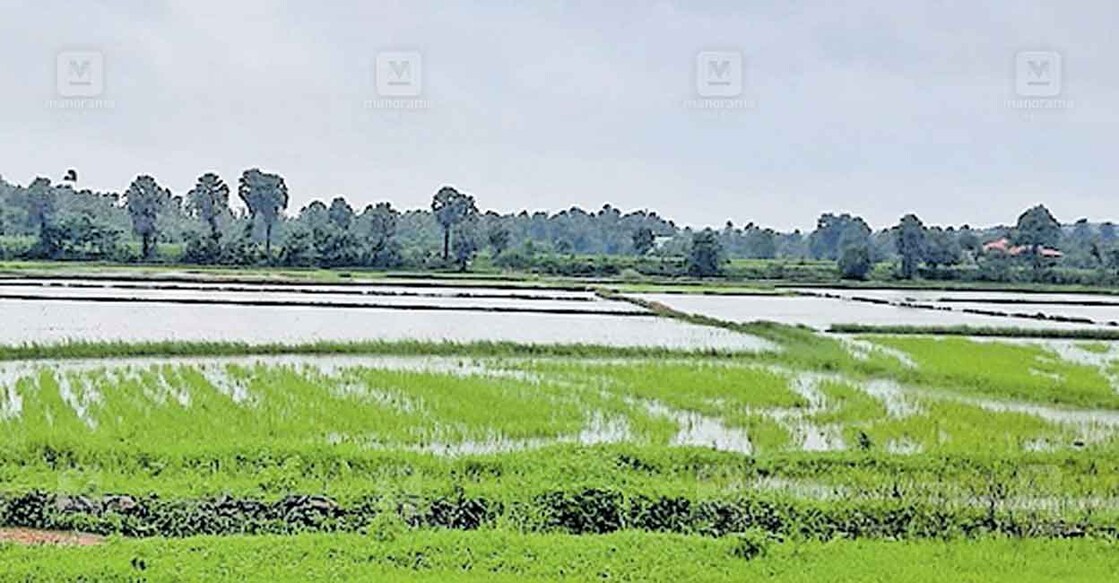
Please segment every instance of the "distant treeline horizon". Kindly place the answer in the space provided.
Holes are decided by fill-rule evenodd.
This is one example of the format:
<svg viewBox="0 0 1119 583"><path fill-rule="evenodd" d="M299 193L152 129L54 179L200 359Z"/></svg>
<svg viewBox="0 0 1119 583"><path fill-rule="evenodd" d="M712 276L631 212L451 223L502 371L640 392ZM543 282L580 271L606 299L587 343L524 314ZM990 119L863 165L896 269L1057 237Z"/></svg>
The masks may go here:
<svg viewBox="0 0 1119 583"><path fill-rule="evenodd" d="M712 248L715 271L727 258L839 261L844 258L871 266L884 262L900 263L903 277L961 265L979 267L991 250L984 245L1003 236L1035 258L1042 247L1061 250L1049 256L1066 268L1109 269L1116 244L1116 227L1112 221L1060 223L1043 205L1021 211L1016 221L994 226L927 226L915 215L900 216L897 225L877 230L856 214L823 211L813 231L780 231L748 221L705 228L682 227L651 209L623 212L607 203L592 212L576 206L558 211L481 212L475 197L446 185L435 191L430 208L399 210L386 200L356 210L344 196L310 202L299 209L289 208L290 198L283 176L250 168L232 185L214 173L202 174L190 191L176 195L151 176L138 176L124 192L97 192L81 188L78 173L70 169L58 183L41 176L25 186L0 180L0 258L123 261L177 261L200 264L446 268L467 269L481 253L497 267L530 268L538 255L595 255L669 259L690 257L698 240ZM843 273L864 277L870 268ZM1046 266L1031 262L1035 272Z"/></svg>

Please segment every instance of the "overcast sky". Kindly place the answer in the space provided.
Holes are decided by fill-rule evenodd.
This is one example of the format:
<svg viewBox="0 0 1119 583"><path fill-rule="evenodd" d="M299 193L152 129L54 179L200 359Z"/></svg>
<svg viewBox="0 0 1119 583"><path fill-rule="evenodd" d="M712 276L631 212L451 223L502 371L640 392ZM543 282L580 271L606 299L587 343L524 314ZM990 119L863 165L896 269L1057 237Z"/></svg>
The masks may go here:
<svg viewBox="0 0 1119 583"><path fill-rule="evenodd" d="M1010 223L1023 208L1044 201L1062 221L1119 219L1119 2L1101 1L755 2L616 2L220 1L0 1L0 107L0 176L23 185L39 174L59 179L67 167L77 168L85 188L122 191L137 174L149 173L178 194L187 191L201 172L216 171L233 185L244 168L257 167L284 175L296 210L311 199L346 195L357 208L384 199L403 209L424 206L443 183L474 194L485 210L597 208L608 202L624 210L650 208L690 226L754 222L779 228L810 228L821 211L853 211L880 228L913 210L930 223ZM1031 98L1053 110L1025 110L1016 83L1020 50L1060 54L1057 96ZM374 68L380 52L416 52L423 62L417 97L379 97ZM741 94L700 101L698 54L715 51L743 56ZM60 94L59 53L94 52L103 55L103 89L91 98ZM410 112L388 109L402 100L419 108Z"/></svg>

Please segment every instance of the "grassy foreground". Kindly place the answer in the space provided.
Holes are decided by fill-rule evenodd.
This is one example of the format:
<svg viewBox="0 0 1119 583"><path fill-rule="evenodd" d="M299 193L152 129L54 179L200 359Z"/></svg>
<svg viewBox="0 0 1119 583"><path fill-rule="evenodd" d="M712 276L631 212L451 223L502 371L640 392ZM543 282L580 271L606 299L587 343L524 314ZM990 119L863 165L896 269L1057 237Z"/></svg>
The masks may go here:
<svg viewBox="0 0 1119 583"><path fill-rule="evenodd" d="M758 537L744 536L719 539L632 532L595 536L542 535L495 531L462 532L430 531L403 536L354 534L241 537L200 537L172 540L112 540L101 546L44 548L0 546L0 575L9 580L209 580L270 581L403 579L422 580L672 580L811 582L972 582L1110 581L1119 568L1119 553L1115 543L1088 539L1045 541L987 538L955 543L935 542L834 541L830 543L769 543Z"/></svg>

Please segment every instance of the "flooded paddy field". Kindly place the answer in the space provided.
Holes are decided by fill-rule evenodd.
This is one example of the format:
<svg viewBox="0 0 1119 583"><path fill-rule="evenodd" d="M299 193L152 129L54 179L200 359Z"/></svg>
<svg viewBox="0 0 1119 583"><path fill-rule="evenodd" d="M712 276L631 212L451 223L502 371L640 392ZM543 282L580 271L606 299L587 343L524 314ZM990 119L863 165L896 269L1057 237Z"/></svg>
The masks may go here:
<svg viewBox="0 0 1119 583"><path fill-rule="evenodd" d="M860 303L911 310L924 309L948 313L938 325L983 325L977 320L970 322L960 321L961 316L977 319L1001 318L1009 326L1029 326L1032 319L1036 325L1049 326L1069 324L1090 328L1119 327L1119 295L1083 293L1047 293L991 291L956 291L888 289L803 288L791 290L801 295L816 298L839 298L852 303ZM906 321L899 324L910 324Z"/></svg>
<svg viewBox="0 0 1119 583"><path fill-rule="evenodd" d="M589 291L557 287L534 287L528 284L498 286L493 282L479 281L466 286L461 282L444 282L437 280L413 280L394 278L381 281L359 281L333 284L291 281L279 282L220 281L185 279L161 279L63 278L40 279L32 278L0 278L0 290L12 288L38 289L51 288L101 290L188 290L275 293L362 295L366 296L457 297L593 301L597 298Z"/></svg>
<svg viewBox="0 0 1119 583"><path fill-rule="evenodd" d="M387 545L436 537L567 537L582 542L620 535L721 544L756 536L763 540L972 545L993 536L1023 544L1079 537L1114 545L1119 532L1119 343L825 334L775 325L717 327L660 316L644 307L579 291L330 286L101 283L0 285L0 344L46 343L2 352L0 374L0 527L35 533L79 531L98 538L97 552L138 552L147 544L204 546L198 535L235 545L268 540L286 549L323 536L334 562L347 535ZM774 320L825 328L834 317L874 318L862 309L936 317L973 315L811 297L649 295L639 297L734 321ZM37 564L49 555L0 544L0 559ZM324 340L343 342L324 351L300 352L302 344ZM280 342L274 354L252 355L251 344ZM171 340L132 354L128 343ZM263 297L290 305L239 305ZM249 342L208 353L218 341ZM192 298L220 298L215 304L181 303ZM416 309L429 302L447 309Z"/></svg>
<svg viewBox="0 0 1119 583"><path fill-rule="evenodd" d="M496 289L426 288L413 289L402 287L385 288L322 286L269 286L197 284L141 285L119 282L73 283L41 285L17 285L7 282L0 285L0 300L9 299L73 300L105 303L112 301L140 303L183 303L325 307L375 307L411 310L424 309L450 309L484 311L512 311L554 313L621 313L642 312L640 308L628 303L605 300L590 293L532 291L528 292Z"/></svg>
<svg viewBox="0 0 1119 583"><path fill-rule="evenodd" d="M133 342L171 340L190 341L303 342L334 340L504 341L526 343L571 343L625 346L660 346L680 348L764 349L771 345L753 336L644 315L517 313L493 313L463 310L416 310L373 308L339 308L220 305L187 305L171 303L101 303L77 301L0 300L0 343L9 344L56 342L75 340L125 341Z"/></svg>
<svg viewBox="0 0 1119 583"><path fill-rule="evenodd" d="M1089 328L1103 328L1105 323L1087 324L968 313L948 305L937 307L930 304L927 308L872 303L834 297L812 296L729 296L662 294L638 294L639 299L660 303L683 312L700 314L732 322L774 321L785 324L809 326L818 330L826 330L834 325L849 324L903 326L943 326L1010 327L1070 330ZM992 310L1011 311L1015 306L994 306Z"/></svg>
<svg viewBox="0 0 1119 583"><path fill-rule="evenodd" d="M31 514L7 514L10 527L59 527L79 523L105 535L126 528L158 534L237 533L296 528L289 512L310 512L298 529L359 529L384 511L383 496L412 528L435 526L469 529L496 521L521 520L528 530L580 533L630 528L689 532L740 528L763 513L774 513L774 532L810 532L827 537L869 528L862 536L921 537L919 520L947 521L951 529L1049 537L1070 528L1106 535L1119 514L1119 395L1113 375L1119 354L1111 347L921 338L866 336L828 366L801 366L778 352L709 356L682 352L656 357L441 356L303 355L18 360L0 361L0 472L6 481L1 505ZM904 512L904 522L855 526L881 512ZM731 524L711 526L699 508L729 513ZM245 515L248 526L212 520L211 513ZM826 516L827 532L797 517ZM119 509L123 497L141 515ZM589 527L605 516L619 520ZM820 336L820 343L846 343Z"/></svg>
<svg viewBox="0 0 1119 583"><path fill-rule="evenodd" d="M551 343L737 350L759 350L773 347L768 343L750 335L660 318L629 302L605 300L590 292L540 288L526 289L392 285L299 285L109 280L19 280L0 280L0 343L8 344L56 342L74 340L147 342L168 340L183 341L308 342L320 341L411 340L421 341Z"/></svg>
<svg viewBox="0 0 1119 583"><path fill-rule="evenodd" d="M51 434L64 427L84 435L82 442L128 443L130 435L141 439L128 445L141 448L157 445L161 430L177 436L215 437L224 425L231 441L247 446L261 436L266 443L282 436L294 444L348 444L358 449L406 449L448 455L534 449L558 443L626 443L698 447L745 454L852 449L919 452L982 448L1016 453L1039 448L1074 449L1113 442L1119 426L1119 398L1111 373L1119 364L1119 357L1108 355L1090 364L1037 344L870 337L866 342L907 356L897 375L868 379L732 358L681 357L665 359L336 356L152 357L136 359L73 359L0 362L0 414L11 438L25 434L38 419ZM948 363L966 351L988 360L1015 359L1021 368L1006 372L953 370ZM247 431L243 422L258 419Z"/></svg>

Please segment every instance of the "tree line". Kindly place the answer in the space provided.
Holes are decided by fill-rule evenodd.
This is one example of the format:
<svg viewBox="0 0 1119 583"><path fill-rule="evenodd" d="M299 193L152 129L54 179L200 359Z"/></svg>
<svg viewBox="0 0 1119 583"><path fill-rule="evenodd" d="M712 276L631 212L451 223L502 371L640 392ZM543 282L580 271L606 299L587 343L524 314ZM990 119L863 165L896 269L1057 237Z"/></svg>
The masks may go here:
<svg viewBox="0 0 1119 583"><path fill-rule="evenodd" d="M1119 277L1119 250L1114 223L1093 224L1084 219L1064 226L1042 205L1024 211L1014 225L985 228L926 226L917 215L908 214L892 227L875 232L861 217L845 213L823 213L812 232L779 232L750 222L740 227L729 221L722 228L693 230L646 210L624 213L608 204L594 212L575 207L554 213L481 211L474 197L447 185L436 190L428 209L397 210L387 200L357 210L342 196L313 201L299 210L289 209L290 197L282 175L249 168L231 185L215 173L202 174L190 190L177 196L151 176L137 176L123 193L95 192L78 187L77 171L71 170L57 183L40 176L24 187L0 179L0 258L142 262L176 262L205 265L277 265L297 267L363 267L385 269L470 269L481 255L496 268L578 274L625 269L668 275L715 276L726 273L737 260L783 260L787 262L824 262L834 265L836 275L847 278L1019 279L1054 280L1075 272L1079 278L1112 279ZM1009 251L987 245L1005 238Z"/></svg>

